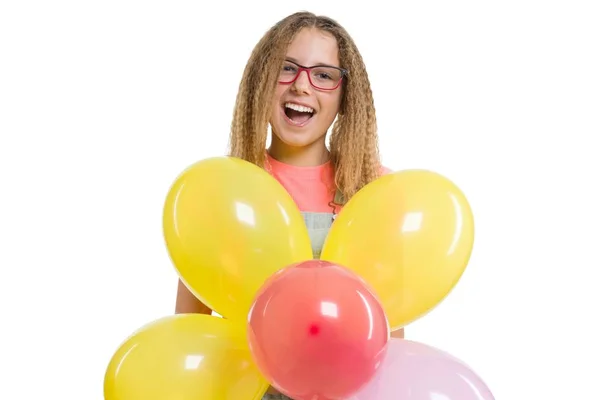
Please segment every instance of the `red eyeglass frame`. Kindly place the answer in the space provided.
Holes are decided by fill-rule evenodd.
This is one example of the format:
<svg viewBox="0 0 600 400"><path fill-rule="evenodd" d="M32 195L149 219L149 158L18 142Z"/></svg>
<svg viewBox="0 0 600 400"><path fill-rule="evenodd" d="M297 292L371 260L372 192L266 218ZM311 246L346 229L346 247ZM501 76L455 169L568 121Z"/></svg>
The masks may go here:
<svg viewBox="0 0 600 400"><path fill-rule="evenodd" d="M294 78L290 81L285 82L283 81L279 81L280 84L291 84L295 82L304 70L307 74L308 80L312 87L318 90L327 91L332 91L338 89L344 79L348 74L348 70L339 67L328 65L318 65L310 67L303 66L294 62L290 60L284 60L287 62L295 65L299 68ZM342 74L336 86L332 88L324 88L317 86L313 83L310 75L310 71L315 68L319 68L320 67L324 67L333 68L339 70Z"/></svg>

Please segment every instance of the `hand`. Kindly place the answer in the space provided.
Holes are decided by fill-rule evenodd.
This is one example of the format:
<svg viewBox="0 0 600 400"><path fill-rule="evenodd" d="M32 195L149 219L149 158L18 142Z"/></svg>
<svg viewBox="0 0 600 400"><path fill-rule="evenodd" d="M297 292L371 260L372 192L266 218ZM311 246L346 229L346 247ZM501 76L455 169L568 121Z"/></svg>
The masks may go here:
<svg viewBox="0 0 600 400"><path fill-rule="evenodd" d="M390 336L393 338L404 339L405 337L404 327L399 329L391 332Z"/></svg>

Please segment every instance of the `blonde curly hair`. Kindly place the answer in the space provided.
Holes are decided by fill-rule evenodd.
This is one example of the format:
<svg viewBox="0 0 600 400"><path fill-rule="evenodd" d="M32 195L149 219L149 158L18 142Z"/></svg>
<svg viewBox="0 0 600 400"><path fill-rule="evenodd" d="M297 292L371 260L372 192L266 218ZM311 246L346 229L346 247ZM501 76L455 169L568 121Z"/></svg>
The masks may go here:
<svg viewBox="0 0 600 400"><path fill-rule="evenodd" d="M341 67L350 71L344 79L342 99L339 113L333 127L329 145L331 159L335 172L335 184L342 196L342 204L346 202L362 187L380 176L380 165L375 107L367 71L361 55L349 34L337 21L325 16L318 16L309 12L298 12L284 18L267 31L255 47L244 70L235 104L229 143L231 156L241 158L264 168L266 159L265 149L271 112L272 101L287 48L297 33L304 28L315 28L332 34L338 42Z"/></svg>

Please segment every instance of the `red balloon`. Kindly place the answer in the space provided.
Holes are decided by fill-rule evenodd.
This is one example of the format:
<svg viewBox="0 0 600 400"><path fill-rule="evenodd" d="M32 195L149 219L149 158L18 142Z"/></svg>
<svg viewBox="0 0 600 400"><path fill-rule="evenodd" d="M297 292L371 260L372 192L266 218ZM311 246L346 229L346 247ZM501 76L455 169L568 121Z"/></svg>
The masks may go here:
<svg viewBox="0 0 600 400"><path fill-rule="evenodd" d="M344 398L355 393L372 379L386 351L389 338L389 326L384 310L372 291L361 278L345 267L320 260L312 260L290 266L280 271L267 280L257 295L249 314L248 327L248 340L254 359L261 371L274 387L284 394L297 400L319 400Z"/></svg>

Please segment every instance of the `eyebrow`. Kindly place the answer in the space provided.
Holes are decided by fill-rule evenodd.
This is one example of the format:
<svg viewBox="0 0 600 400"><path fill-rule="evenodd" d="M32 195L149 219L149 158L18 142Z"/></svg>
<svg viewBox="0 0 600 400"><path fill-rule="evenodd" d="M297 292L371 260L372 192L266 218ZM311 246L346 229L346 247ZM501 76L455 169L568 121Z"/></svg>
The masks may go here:
<svg viewBox="0 0 600 400"><path fill-rule="evenodd" d="M335 65L324 63L318 63L313 65L314 66L322 66L329 67L342 68L340 67ZM290 61L297 64L301 66L304 66L298 62L298 60L292 57L287 57L286 55L286 61Z"/></svg>

